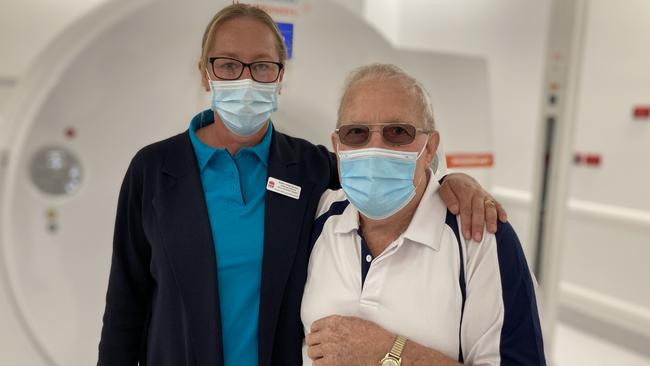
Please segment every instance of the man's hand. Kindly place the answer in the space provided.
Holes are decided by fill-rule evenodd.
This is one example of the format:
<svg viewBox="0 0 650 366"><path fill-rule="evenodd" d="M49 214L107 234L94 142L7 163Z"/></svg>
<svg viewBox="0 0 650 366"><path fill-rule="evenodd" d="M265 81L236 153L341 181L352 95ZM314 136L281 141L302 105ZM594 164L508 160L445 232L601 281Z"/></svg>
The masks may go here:
<svg viewBox="0 0 650 366"><path fill-rule="evenodd" d="M450 211L455 214L460 213L463 237L467 240L472 238L477 242L482 240L483 228L484 224L487 224L487 231L491 233L495 233L497 229L497 216L500 221L505 223L507 220L507 215L500 203L495 200L490 194L485 191L475 179L470 176L463 173L454 173L446 175L439 191L440 195Z"/></svg>
<svg viewBox="0 0 650 366"><path fill-rule="evenodd" d="M393 334L373 323L359 318L346 316L333 315L315 321L312 325L310 331L305 340L308 347L308 356L314 361L313 365L317 366L344 365L348 366L375 365L389 352L395 338Z"/></svg>

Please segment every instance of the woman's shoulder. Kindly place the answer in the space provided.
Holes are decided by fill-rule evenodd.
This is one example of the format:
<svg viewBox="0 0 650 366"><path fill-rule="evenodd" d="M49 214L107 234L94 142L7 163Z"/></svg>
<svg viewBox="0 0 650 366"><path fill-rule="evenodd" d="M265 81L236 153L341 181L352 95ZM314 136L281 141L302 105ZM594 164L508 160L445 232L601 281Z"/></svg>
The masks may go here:
<svg viewBox="0 0 650 366"><path fill-rule="evenodd" d="M127 174L138 176L142 178L149 176L158 176L162 170L167 170L172 173L177 172L185 172L194 165L194 157L191 142L188 134L185 132L150 144L145 146L135 153L129 165Z"/></svg>
<svg viewBox="0 0 650 366"><path fill-rule="evenodd" d="M189 149L191 153L191 142L187 132L183 132L174 136L146 145L137 152L134 157L134 161L147 161L163 159L166 156L171 153L182 153Z"/></svg>
<svg viewBox="0 0 650 366"><path fill-rule="evenodd" d="M312 155L317 155L325 159L328 159L329 153L328 149L324 146L315 144L303 138L295 137L279 131L276 131L276 136L280 141L277 142L290 148L301 156L304 154Z"/></svg>

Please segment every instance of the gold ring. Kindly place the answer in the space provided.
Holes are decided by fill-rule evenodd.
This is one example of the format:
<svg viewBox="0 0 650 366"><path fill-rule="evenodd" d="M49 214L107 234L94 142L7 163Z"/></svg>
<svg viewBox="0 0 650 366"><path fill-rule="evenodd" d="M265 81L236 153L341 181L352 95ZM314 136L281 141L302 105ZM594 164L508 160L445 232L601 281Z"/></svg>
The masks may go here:
<svg viewBox="0 0 650 366"><path fill-rule="evenodd" d="M496 203L494 199L487 199L484 201L484 205L496 205Z"/></svg>

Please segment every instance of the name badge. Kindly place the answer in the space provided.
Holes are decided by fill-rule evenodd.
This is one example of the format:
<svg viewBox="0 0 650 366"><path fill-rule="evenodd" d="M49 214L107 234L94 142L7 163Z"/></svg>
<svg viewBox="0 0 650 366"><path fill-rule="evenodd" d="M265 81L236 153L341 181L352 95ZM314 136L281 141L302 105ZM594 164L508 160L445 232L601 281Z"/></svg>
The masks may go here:
<svg viewBox="0 0 650 366"><path fill-rule="evenodd" d="M267 183L267 190L281 194L290 197L294 199L299 199L301 190L301 187L278 179L277 178L269 177Z"/></svg>

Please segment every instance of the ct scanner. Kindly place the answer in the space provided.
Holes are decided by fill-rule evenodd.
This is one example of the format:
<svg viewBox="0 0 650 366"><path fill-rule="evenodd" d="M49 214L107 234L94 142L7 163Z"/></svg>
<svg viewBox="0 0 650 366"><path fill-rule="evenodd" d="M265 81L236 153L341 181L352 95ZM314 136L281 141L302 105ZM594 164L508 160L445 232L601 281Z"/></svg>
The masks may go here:
<svg viewBox="0 0 650 366"><path fill-rule="evenodd" d="M0 175L0 326L0 365L86 365L95 364L112 247L112 232L118 189L131 156L142 146L185 130L192 116L209 105L206 93L201 90L197 66L203 29L215 11L231 2L224 0L195 0L189 3L170 0L110 0L77 22L53 42L18 86L0 132L0 147L3 153ZM486 61L480 58L393 48L362 16L333 1L313 0L260 1L277 20L293 24L293 57L288 62L278 111L272 118L277 129L327 146L334 126L339 95L345 75L355 66L376 61L396 63L424 82L431 94L436 118L446 151L491 151L491 129ZM489 170L472 170L472 174L484 185L489 185Z"/></svg>

